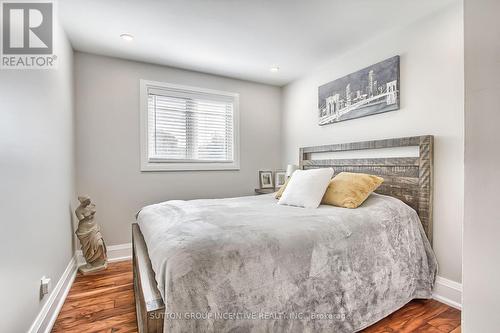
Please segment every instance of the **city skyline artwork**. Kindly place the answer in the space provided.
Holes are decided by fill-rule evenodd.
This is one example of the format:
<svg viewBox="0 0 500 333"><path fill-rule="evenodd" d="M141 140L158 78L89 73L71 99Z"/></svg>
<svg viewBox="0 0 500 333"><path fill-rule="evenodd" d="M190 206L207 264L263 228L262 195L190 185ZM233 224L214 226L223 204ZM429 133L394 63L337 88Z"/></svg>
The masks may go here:
<svg viewBox="0 0 500 333"><path fill-rule="evenodd" d="M319 125L324 125L386 112L398 110L400 106L400 71L399 67L400 61L399 56L395 56L320 86L318 90L318 101Z"/></svg>

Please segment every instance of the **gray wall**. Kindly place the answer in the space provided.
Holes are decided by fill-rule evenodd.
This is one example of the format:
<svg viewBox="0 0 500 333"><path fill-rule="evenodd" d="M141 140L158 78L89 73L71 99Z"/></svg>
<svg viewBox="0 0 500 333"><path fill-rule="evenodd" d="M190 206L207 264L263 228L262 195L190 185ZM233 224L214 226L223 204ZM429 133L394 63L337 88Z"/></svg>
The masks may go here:
<svg viewBox="0 0 500 333"><path fill-rule="evenodd" d="M457 282L461 282L461 230L463 218L463 88L463 22L461 1L457 2L434 15L402 29L396 30L375 38L337 58L332 59L331 63L286 86L283 91L282 139L283 147L283 164L298 161L298 147L313 145L367 140L427 134L433 134L435 138L434 237L434 247L439 263L439 275ZM401 110L319 127L317 107L318 86L385 59L399 54L401 58Z"/></svg>
<svg viewBox="0 0 500 333"><path fill-rule="evenodd" d="M0 311L0 332L26 332L48 297L39 298L40 280L43 275L51 277L53 287L58 281L73 255L71 211L70 203L74 195L74 126L73 97L73 52L62 30L58 28L55 40L59 66L57 70L0 70L0 206L2 225L0 236L0 252L2 256Z"/></svg>
<svg viewBox="0 0 500 333"><path fill-rule="evenodd" d="M500 2L496 0L465 0L465 69L466 87L465 130L465 210L463 243L464 247L463 268L464 272L463 289L463 331L467 333L484 332L499 332L500 318L498 314L498 307L500 295L500 211L498 202L499 198L500 180L499 168L500 164L500 134L499 130L500 118L500 21L498 17L500 10Z"/></svg>
<svg viewBox="0 0 500 333"><path fill-rule="evenodd" d="M91 195L97 206L97 219L101 224L104 237L108 245L130 243L130 224L135 220L134 215L143 206L172 199L185 199L227 197L250 195L258 184L258 169L280 168L280 88L178 69L76 52L75 59L77 158L77 192ZM240 93L240 171L171 172L140 172L139 103L139 79L182 84Z"/></svg>

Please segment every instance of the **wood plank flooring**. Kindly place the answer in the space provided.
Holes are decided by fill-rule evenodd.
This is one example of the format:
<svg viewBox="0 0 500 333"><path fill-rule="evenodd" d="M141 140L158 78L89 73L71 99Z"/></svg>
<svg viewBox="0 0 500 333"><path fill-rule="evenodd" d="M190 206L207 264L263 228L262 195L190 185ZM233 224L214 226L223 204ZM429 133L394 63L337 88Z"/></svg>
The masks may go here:
<svg viewBox="0 0 500 333"><path fill-rule="evenodd" d="M52 331L54 333L126 333L138 332L136 320L133 288L132 265L131 261L111 263L106 271L90 276L85 276L78 274L58 317ZM414 300L399 310L363 331L363 333L421 332L434 333L461 333L460 318L460 311L434 300Z"/></svg>
<svg viewBox="0 0 500 333"><path fill-rule="evenodd" d="M138 332L135 311L135 304L133 286L132 261L110 263L107 270L93 275L83 276L79 272L70 290L53 328L52 332L63 333L82 333L87 332L110 333L127 333Z"/></svg>
<svg viewBox="0 0 500 333"><path fill-rule="evenodd" d="M413 300L402 308L361 332L366 333L413 332L442 333L461 333L461 311L434 300Z"/></svg>

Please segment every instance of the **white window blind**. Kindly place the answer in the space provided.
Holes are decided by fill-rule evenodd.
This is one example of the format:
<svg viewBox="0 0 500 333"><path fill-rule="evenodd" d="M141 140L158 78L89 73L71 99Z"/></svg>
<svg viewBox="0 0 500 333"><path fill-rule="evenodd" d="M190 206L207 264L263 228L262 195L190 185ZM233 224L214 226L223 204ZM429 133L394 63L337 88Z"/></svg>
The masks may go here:
<svg viewBox="0 0 500 333"><path fill-rule="evenodd" d="M197 169L196 164L213 164L215 170L222 164L234 164L236 155L235 149L236 143L235 136L235 106L237 99L234 93L208 91L204 89L167 85L157 86L149 84L146 88L147 98L147 163L177 163L179 170L184 168L178 163L191 164L188 169Z"/></svg>

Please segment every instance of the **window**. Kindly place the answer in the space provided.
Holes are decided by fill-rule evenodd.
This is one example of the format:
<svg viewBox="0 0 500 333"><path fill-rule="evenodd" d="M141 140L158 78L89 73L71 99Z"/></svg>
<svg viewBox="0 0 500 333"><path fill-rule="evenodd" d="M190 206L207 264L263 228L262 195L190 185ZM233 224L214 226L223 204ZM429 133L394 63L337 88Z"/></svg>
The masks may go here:
<svg viewBox="0 0 500 333"><path fill-rule="evenodd" d="M141 171L205 170L232 170L239 169L238 120L238 94L219 91L141 80Z"/></svg>

